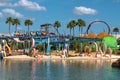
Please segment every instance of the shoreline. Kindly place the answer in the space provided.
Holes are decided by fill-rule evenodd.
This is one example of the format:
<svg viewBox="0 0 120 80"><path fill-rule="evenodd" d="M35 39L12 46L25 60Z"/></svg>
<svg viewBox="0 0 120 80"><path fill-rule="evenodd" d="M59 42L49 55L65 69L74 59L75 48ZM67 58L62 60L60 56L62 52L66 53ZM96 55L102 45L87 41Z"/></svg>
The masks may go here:
<svg viewBox="0 0 120 80"><path fill-rule="evenodd" d="M120 58L120 56L116 55L112 55L111 59L109 56L103 57L93 57L85 56L81 56L69 57L63 58L60 56L50 55L52 56L43 55L39 55L36 57L32 57L25 55L16 55L12 56L8 56L3 58L6 59L12 59L16 60L14 59L21 60L116 60Z"/></svg>

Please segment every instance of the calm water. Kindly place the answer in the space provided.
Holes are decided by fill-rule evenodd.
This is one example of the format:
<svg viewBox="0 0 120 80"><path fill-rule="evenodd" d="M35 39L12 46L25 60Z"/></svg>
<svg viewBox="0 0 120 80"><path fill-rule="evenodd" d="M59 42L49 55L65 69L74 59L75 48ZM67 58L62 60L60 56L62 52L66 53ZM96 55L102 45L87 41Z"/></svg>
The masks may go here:
<svg viewBox="0 0 120 80"><path fill-rule="evenodd" d="M120 78L120 69L112 68L111 66L111 62L107 60L47 60L37 61L19 60L5 60L1 62L0 63L0 80L119 80Z"/></svg>

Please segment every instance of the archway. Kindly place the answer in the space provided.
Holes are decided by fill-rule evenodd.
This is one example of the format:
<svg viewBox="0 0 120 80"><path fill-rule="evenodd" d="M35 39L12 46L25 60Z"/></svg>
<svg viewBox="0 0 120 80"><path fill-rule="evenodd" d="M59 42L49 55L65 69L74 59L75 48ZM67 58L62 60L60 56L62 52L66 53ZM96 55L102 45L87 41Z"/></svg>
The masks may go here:
<svg viewBox="0 0 120 80"><path fill-rule="evenodd" d="M100 53L102 56L106 54L107 47L105 43L104 42L100 42L98 45L98 49Z"/></svg>
<svg viewBox="0 0 120 80"><path fill-rule="evenodd" d="M92 24L100 22L100 23L104 23L107 27L108 29L108 34L110 34L110 26L104 21L95 21L91 22L88 26L87 31L86 29L86 34L88 34L88 32Z"/></svg>

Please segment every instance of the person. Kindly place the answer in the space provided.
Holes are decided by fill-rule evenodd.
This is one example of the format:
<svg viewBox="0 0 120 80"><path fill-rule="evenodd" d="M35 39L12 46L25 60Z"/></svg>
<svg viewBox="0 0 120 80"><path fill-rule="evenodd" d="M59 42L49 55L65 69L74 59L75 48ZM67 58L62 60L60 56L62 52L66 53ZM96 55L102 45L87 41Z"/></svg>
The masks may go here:
<svg viewBox="0 0 120 80"><path fill-rule="evenodd" d="M24 48L23 53L23 55L28 55L28 54Z"/></svg>
<svg viewBox="0 0 120 80"><path fill-rule="evenodd" d="M1 50L0 52L0 60L4 59L3 58L3 54Z"/></svg>
<svg viewBox="0 0 120 80"><path fill-rule="evenodd" d="M67 50L65 49L63 49L62 54L62 58L66 58L66 56Z"/></svg>
<svg viewBox="0 0 120 80"><path fill-rule="evenodd" d="M33 47L33 56L36 57L36 49L37 48Z"/></svg>
<svg viewBox="0 0 120 80"><path fill-rule="evenodd" d="M4 59L3 58L3 54L1 44L0 46L0 60Z"/></svg>

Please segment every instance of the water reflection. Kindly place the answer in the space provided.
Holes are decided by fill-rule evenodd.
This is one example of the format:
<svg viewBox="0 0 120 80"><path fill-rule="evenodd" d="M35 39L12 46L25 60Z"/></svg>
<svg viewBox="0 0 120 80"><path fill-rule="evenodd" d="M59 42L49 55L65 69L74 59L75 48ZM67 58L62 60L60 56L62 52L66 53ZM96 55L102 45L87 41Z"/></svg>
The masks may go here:
<svg viewBox="0 0 120 80"><path fill-rule="evenodd" d="M10 60L4 60L3 62L2 60L2 65L0 67L1 68L0 75L1 80L17 80L15 79L19 80L23 79L24 80L25 78L29 80L31 79L31 70L32 68L28 66L31 66L32 65L30 61L24 61ZM2 75L4 76L1 76Z"/></svg>
<svg viewBox="0 0 120 80"><path fill-rule="evenodd" d="M37 62L33 61L32 66L31 74L32 76L32 80L36 80L36 75L35 77L36 69L36 63Z"/></svg>
<svg viewBox="0 0 120 80"><path fill-rule="evenodd" d="M37 60L39 61L35 60L36 61L32 60L2 60L4 61L0 62L0 80L89 80L87 79L92 80L118 80L119 78L120 70L118 69L111 68L111 62L108 60Z"/></svg>

